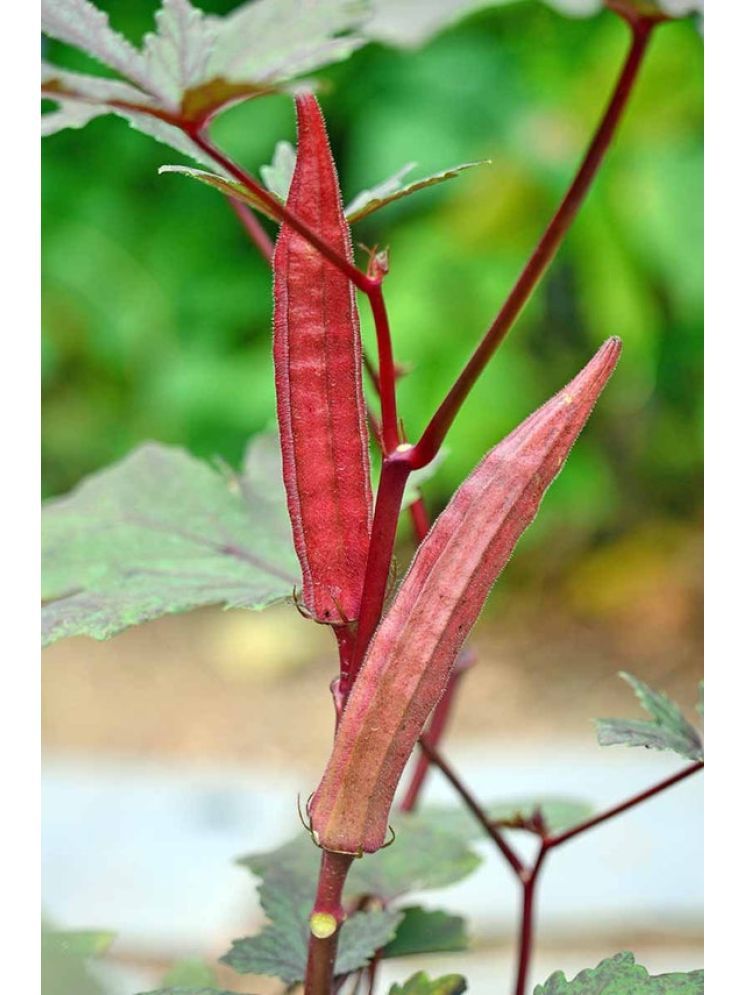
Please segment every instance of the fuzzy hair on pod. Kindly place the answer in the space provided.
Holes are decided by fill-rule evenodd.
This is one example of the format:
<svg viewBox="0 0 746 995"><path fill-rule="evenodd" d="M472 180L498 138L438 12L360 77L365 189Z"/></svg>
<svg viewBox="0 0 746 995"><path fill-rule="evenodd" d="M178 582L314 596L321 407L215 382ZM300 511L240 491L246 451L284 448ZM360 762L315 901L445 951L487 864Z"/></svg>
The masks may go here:
<svg viewBox="0 0 746 995"><path fill-rule="evenodd" d="M617 363L621 348L621 340L612 337L565 388L543 405L492 450L461 485L420 546L387 614L378 626L344 710L328 765L309 808L317 843L328 850L350 853L374 852L384 844L394 794L404 768L429 715L445 689L454 661L483 607L490 590L509 559L520 536L536 516L543 495L560 470Z"/></svg>
<svg viewBox="0 0 746 995"><path fill-rule="evenodd" d="M358 618L370 533L372 510L368 434L362 386L362 350L354 288L348 279L287 222L280 228L273 259L274 287L273 347L277 404L284 481L295 544L303 575L303 599L306 609L319 622L341 624ZM350 262L353 258L349 228L343 212L339 187L321 110L311 92L297 96L298 153L286 207Z"/></svg>

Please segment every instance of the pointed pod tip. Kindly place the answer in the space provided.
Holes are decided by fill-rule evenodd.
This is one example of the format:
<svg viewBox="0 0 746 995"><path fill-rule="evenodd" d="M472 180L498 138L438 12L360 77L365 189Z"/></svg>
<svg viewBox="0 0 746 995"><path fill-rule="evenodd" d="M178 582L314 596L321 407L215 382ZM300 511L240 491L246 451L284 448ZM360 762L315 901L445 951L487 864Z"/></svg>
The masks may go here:
<svg viewBox="0 0 746 995"><path fill-rule="evenodd" d="M299 113L303 110L312 108L315 109L319 107L317 98L313 90L308 87L302 87L295 92L294 96L296 108Z"/></svg>

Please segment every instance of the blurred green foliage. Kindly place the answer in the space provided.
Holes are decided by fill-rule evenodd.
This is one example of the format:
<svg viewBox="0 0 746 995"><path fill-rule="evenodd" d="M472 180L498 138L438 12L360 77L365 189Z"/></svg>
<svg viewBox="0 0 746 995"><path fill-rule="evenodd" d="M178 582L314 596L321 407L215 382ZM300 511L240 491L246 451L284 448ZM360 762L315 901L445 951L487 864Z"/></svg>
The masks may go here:
<svg viewBox="0 0 746 995"><path fill-rule="evenodd" d="M702 39L691 22L668 24L656 34L641 79L606 165L550 273L477 386L448 438L449 455L427 488L433 506L440 506L484 451L572 376L608 334L621 334L626 345L619 370L529 537L530 545L551 535L550 552L660 517L697 518L701 502L702 342ZM566 19L535 0L526 0L477 13L416 52L371 45L323 73L322 99L346 199L415 159L423 172L488 157L493 164L391 206L355 228L356 241L390 246L392 264L386 287L398 359L412 368L401 384L401 412L411 436L421 429L499 306L563 192L611 88L627 45L626 28L609 13L585 20ZM43 465L46 494L60 493L146 439L182 443L198 455L238 462L247 437L275 418L270 348L271 288L268 271L219 195L180 176L158 176L157 167L179 157L113 117L45 140L43 205L44 231ZM270 160L276 140L295 137L291 99L272 96L237 107L215 123L214 138L251 170ZM153 0L100 0L116 27L137 41L152 24ZM81 67L84 59L50 42L56 62ZM203 0L203 8L223 13L235 3ZM371 324L363 301L363 326L370 342Z"/></svg>

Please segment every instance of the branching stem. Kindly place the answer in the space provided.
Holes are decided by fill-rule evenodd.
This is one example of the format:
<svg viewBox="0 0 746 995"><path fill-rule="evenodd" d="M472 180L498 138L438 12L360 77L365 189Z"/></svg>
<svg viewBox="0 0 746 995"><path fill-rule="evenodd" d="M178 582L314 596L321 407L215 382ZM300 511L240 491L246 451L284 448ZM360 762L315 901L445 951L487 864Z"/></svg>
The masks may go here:
<svg viewBox="0 0 746 995"><path fill-rule="evenodd" d="M648 44L653 23L649 20L641 20L631 24L632 40L627 57L605 112L573 181L499 313L479 344L453 386L433 416L415 447L413 458L414 467L426 466L437 453L461 406L490 359L507 334L552 260L577 213L604 158L626 106Z"/></svg>
<svg viewBox="0 0 746 995"><path fill-rule="evenodd" d="M646 801L703 769L703 761L696 761L669 777L561 833L544 835L537 855L532 865L525 865L496 825L452 767L439 752L422 737L419 742L420 749L427 755L431 763L438 767L503 855L513 871L522 889L522 907L515 988L514 995L525 995L534 937L536 887L539 873L549 852L585 832Z"/></svg>
<svg viewBox="0 0 746 995"><path fill-rule="evenodd" d="M356 288L367 294L378 282L369 277L341 255L318 234L261 185L252 175L243 169L212 143L205 131L197 130L188 133L198 146L251 192L271 212L277 216L300 234L322 255L338 269L347 276Z"/></svg>

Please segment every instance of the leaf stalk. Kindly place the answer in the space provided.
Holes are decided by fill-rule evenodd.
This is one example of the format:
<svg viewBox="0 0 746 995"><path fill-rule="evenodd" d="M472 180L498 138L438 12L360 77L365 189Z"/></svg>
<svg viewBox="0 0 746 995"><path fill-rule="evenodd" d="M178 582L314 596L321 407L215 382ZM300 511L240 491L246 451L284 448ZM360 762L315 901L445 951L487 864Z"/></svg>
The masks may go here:
<svg viewBox="0 0 746 995"><path fill-rule="evenodd" d="M568 190L501 309L454 384L431 419L414 448L411 457L413 468L420 468L431 462L438 452L457 414L475 383L496 350L504 339L554 257L567 231L575 218L607 151L625 109L647 48L654 22L642 20L630 24L632 39L628 53L606 109L577 172Z"/></svg>

